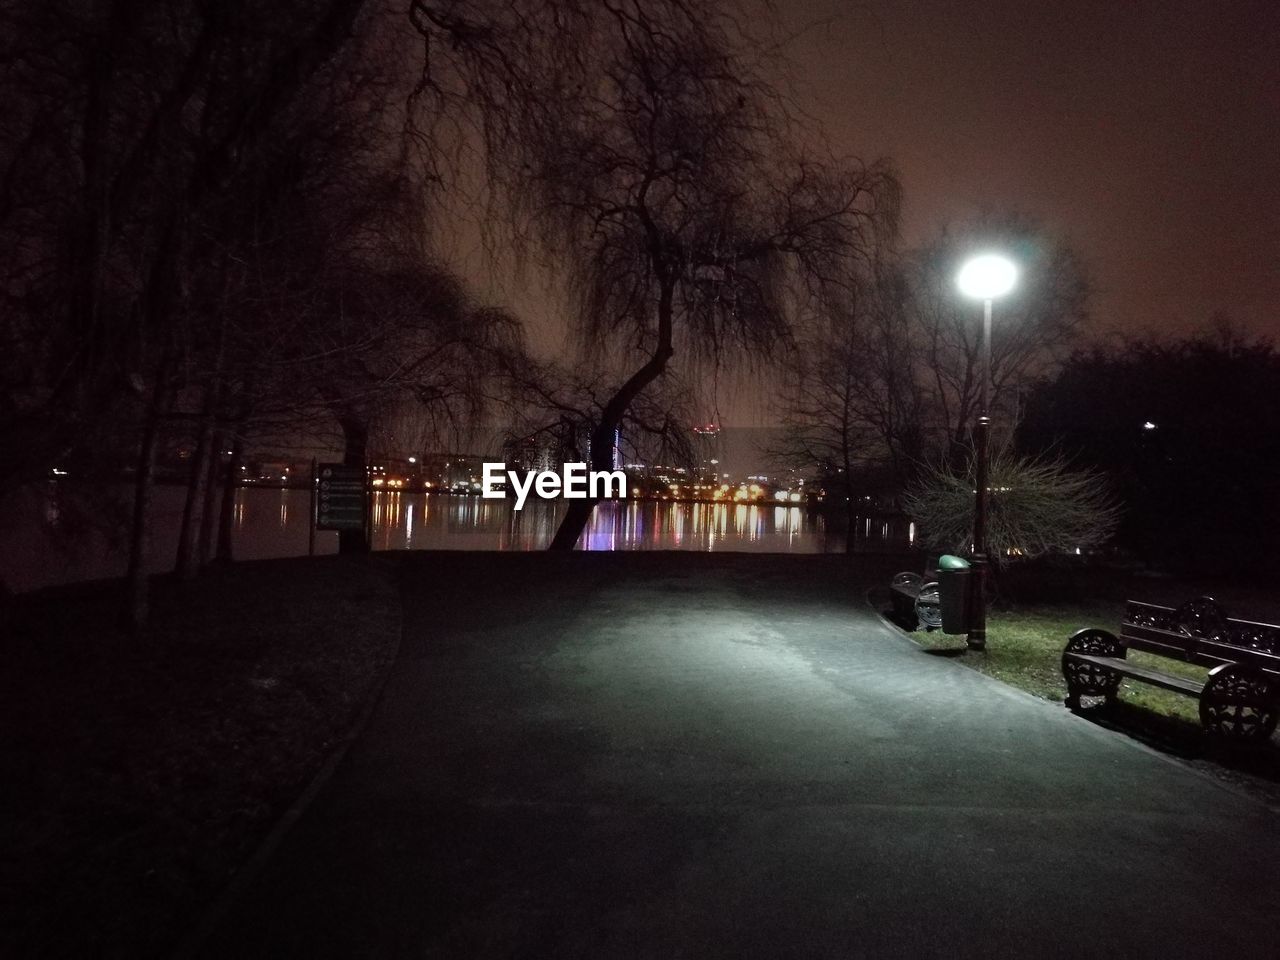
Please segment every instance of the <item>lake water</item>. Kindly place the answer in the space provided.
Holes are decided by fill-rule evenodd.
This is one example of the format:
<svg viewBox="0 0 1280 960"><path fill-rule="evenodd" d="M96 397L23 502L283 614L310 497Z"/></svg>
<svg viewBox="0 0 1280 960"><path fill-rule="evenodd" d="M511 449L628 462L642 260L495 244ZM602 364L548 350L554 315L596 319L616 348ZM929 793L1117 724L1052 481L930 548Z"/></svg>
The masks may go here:
<svg viewBox="0 0 1280 960"><path fill-rule="evenodd" d="M843 529L830 530L824 517L797 506L685 503L658 501L614 501L598 504L580 548L591 550L673 550L820 553L844 550ZM532 500L519 512L508 502L473 497L378 491L374 499L372 541L375 550L434 549L489 550L535 550L544 548L552 537L565 504ZM120 575L125 567L119 552L101 535L80 536L75 551L58 546L58 533L70 522L53 485L42 491L32 491L8 504L0 521L0 577L16 591L55 583ZM237 559L263 559L307 554L309 498L305 490L243 488L236 494L234 546ZM153 539L148 550L150 568L158 572L172 567L184 494L182 487L161 487L156 490ZM860 542L869 549L906 548L913 533L905 523L881 518L858 518ZM336 553L337 533L317 532L315 553Z"/></svg>

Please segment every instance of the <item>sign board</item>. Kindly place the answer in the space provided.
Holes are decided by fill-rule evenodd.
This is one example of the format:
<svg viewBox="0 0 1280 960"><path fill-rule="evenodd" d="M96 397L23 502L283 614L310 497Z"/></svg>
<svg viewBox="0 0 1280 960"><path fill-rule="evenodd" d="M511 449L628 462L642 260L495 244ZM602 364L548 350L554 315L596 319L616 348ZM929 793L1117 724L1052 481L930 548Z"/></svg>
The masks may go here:
<svg viewBox="0 0 1280 960"><path fill-rule="evenodd" d="M351 466L343 464L319 464L317 471L318 477L316 523L316 530L363 530L366 519L366 469L362 466Z"/></svg>

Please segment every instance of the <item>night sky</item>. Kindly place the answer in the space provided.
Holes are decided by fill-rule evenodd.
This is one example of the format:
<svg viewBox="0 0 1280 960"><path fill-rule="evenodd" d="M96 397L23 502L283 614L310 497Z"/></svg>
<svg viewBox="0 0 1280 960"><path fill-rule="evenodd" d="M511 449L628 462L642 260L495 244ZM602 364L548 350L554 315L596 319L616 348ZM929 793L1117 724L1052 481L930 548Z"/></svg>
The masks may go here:
<svg viewBox="0 0 1280 960"><path fill-rule="evenodd" d="M1068 2L1000 0L787 0L776 5L794 66L795 95L801 106L825 127L837 152L894 159L904 184L904 241L918 244L944 222L989 207L1030 213L1068 241L1084 260L1095 288L1089 337L1154 333L1184 334L1220 313L1254 334L1280 335L1280 0L1072 0ZM547 355L562 351L564 309L541 291L535 275L513 282L508 265L482 267L473 230L461 230L457 264L481 295L509 304L525 320L534 346ZM735 377L724 376L717 391L719 408L706 414L732 426L768 426L774 423L766 390L735 388ZM741 0L750 12L758 0Z"/></svg>
<svg viewBox="0 0 1280 960"><path fill-rule="evenodd" d="M893 157L905 184L907 240L916 239L943 220L982 205L1013 206L1042 217L1082 254L1099 289L1093 305L1099 331L1184 330L1221 311L1258 333L1280 329L1280 4L1273 0L1062 0L960 2L956 0L790 0L781 6L792 30L813 23L793 44L803 97L842 150Z"/></svg>

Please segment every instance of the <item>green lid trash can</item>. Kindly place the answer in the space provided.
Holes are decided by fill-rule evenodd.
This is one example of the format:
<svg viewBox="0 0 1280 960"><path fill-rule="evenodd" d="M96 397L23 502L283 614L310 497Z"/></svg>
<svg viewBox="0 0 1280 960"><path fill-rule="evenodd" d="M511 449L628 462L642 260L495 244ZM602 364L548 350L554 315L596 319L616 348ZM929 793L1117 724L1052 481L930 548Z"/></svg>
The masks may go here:
<svg viewBox="0 0 1280 960"><path fill-rule="evenodd" d="M969 627L969 613L970 591L969 586L970 564L962 558L954 555L944 555L939 558L938 564L942 629L944 634L967 634Z"/></svg>

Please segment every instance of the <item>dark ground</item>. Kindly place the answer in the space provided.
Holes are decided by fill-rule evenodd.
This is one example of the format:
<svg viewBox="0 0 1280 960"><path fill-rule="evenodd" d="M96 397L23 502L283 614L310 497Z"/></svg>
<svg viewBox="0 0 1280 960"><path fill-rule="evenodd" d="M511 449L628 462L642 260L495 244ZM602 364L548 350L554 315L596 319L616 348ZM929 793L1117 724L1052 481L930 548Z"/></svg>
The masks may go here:
<svg viewBox="0 0 1280 960"><path fill-rule="evenodd" d="M363 735L263 869L193 952L205 957L846 957L853 956L1272 957L1280 929L1275 907L1280 821L1269 807L1113 732L919 649L877 619L862 597L900 564L894 560L665 554L565 556L435 554L404 555L405 639L384 696Z"/></svg>
<svg viewBox="0 0 1280 960"><path fill-rule="evenodd" d="M381 558L356 562L327 558L314 561L269 561L213 570L185 587L170 578L155 579L153 628L145 638L131 638L115 628L120 608L118 583L84 583L18 596L0 635L0 957L163 957L191 927L342 740L383 675L398 643L401 609L392 562Z"/></svg>

